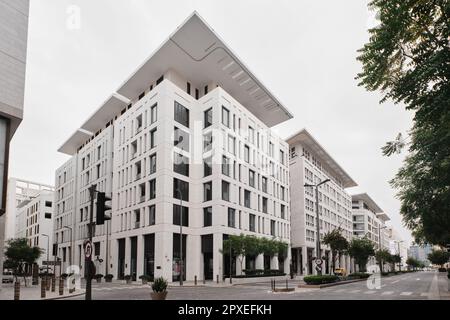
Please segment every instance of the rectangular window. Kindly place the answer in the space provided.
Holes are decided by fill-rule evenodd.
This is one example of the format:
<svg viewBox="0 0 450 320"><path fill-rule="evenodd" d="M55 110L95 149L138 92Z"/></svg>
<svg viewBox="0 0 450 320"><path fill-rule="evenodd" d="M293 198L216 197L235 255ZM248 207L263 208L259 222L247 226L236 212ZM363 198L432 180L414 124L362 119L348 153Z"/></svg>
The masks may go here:
<svg viewBox="0 0 450 320"><path fill-rule="evenodd" d="M100 254L100 242L95 242L94 245L94 254L95 256L99 256Z"/></svg>
<svg viewBox="0 0 450 320"><path fill-rule="evenodd" d="M175 146L185 151L188 151L189 153L189 133L183 130L176 127L174 127L174 146Z"/></svg>
<svg viewBox="0 0 450 320"><path fill-rule="evenodd" d="M154 148L156 145L156 133L157 129L156 128L151 131L150 132L150 148Z"/></svg>
<svg viewBox="0 0 450 320"><path fill-rule="evenodd" d="M188 81L187 83L187 92L190 96L191 92L191 85Z"/></svg>
<svg viewBox="0 0 450 320"><path fill-rule="evenodd" d="M164 75L163 75L156 81L156 85L160 84L164 79Z"/></svg>
<svg viewBox="0 0 450 320"><path fill-rule="evenodd" d="M273 236L275 236L275 222L276 221L272 220L270 222L270 234Z"/></svg>
<svg viewBox="0 0 450 320"><path fill-rule="evenodd" d="M152 174L156 172L156 154L154 154L150 156L150 174Z"/></svg>
<svg viewBox="0 0 450 320"><path fill-rule="evenodd" d="M222 179L222 199L226 201L230 201L230 186L229 182L223 181Z"/></svg>
<svg viewBox="0 0 450 320"><path fill-rule="evenodd" d="M185 107L176 101L174 101L174 119L179 123L189 128L189 110Z"/></svg>
<svg viewBox="0 0 450 320"><path fill-rule="evenodd" d="M264 197L262 199L262 209L263 213L267 213L268 211L268 199Z"/></svg>
<svg viewBox="0 0 450 320"><path fill-rule="evenodd" d="M180 225L187 227L189 226L189 208L184 206L182 208L180 205L174 204L173 207L173 224L176 225ZM180 219L180 211L182 211L181 218L183 219ZM182 220L182 224L181 222L180 220Z"/></svg>
<svg viewBox="0 0 450 320"><path fill-rule="evenodd" d="M174 172L184 175L188 177L189 177L189 158L179 153L175 152L174 153L174 163L173 168Z"/></svg>
<svg viewBox="0 0 450 320"><path fill-rule="evenodd" d="M199 97L199 90L197 89L195 89L195 97L198 101Z"/></svg>
<svg viewBox="0 0 450 320"><path fill-rule="evenodd" d="M281 211L280 209L281 214L281 218L284 219L285 219L285 205L282 204L281 207Z"/></svg>
<svg viewBox="0 0 450 320"><path fill-rule="evenodd" d="M176 178L174 178L173 181L173 197L177 199L180 199L180 195L183 201L189 201L189 183L185 181L180 180Z"/></svg>
<svg viewBox="0 0 450 320"><path fill-rule="evenodd" d="M249 146L245 145L244 148L244 162L245 160L248 164L249 163L250 151L250 150Z"/></svg>
<svg viewBox="0 0 450 320"><path fill-rule="evenodd" d="M204 177L208 176L212 174L212 157L208 157L203 160L204 170Z"/></svg>
<svg viewBox="0 0 450 320"><path fill-rule="evenodd" d="M254 129L250 126L248 127L249 133L248 131L248 136L250 143L254 144L254 140L255 134L253 133L255 133Z"/></svg>
<svg viewBox="0 0 450 320"><path fill-rule="evenodd" d="M267 179L266 177L262 177L262 191L266 193L267 193Z"/></svg>
<svg viewBox="0 0 450 320"><path fill-rule="evenodd" d="M203 209L203 226L205 227L212 226L212 207L207 207Z"/></svg>
<svg viewBox="0 0 450 320"><path fill-rule="evenodd" d="M212 199L212 181L210 181L203 184L204 195L203 200L204 202L213 200Z"/></svg>
<svg viewBox="0 0 450 320"><path fill-rule="evenodd" d="M255 172L253 170L249 170L249 184L251 187L255 187Z"/></svg>
<svg viewBox="0 0 450 320"><path fill-rule="evenodd" d="M156 221L156 207L157 206L153 205L149 207L149 225L155 225Z"/></svg>
<svg viewBox="0 0 450 320"><path fill-rule="evenodd" d="M209 110L204 111L204 128L206 128L212 125L212 108L207 109Z"/></svg>
<svg viewBox="0 0 450 320"><path fill-rule="evenodd" d="M248 208L251 208L251 192L247 190L244 190L244 206Z"/></svg>
<svg viewBox="0 0 450 320"><path fill-rule="evenodd" d="M235 209L231 208L228 208L228 227L236 228L235 227Z"/></svg>
<svg viewBox="0 0 450 320"><path fill-rule="evenodd" d="M280 150L280 161L282 165L285 165L285 160L284 151Z"/></svg>
<svg viewBox="0 0 450 320"><path fill-rule="evenodd" d="M52 207L52 201L45 201L45 206L48 207Z"/></svg>
<svg viewBox="0 0 450 320"><path fill-rule="evenodd" d="M157 104L155 104L151 107L150 111L151 109L151 124L155 123L157 120Z"/></svg>
<svg viewBox="0 0 450 320"><path fill-rule="evenodd" d="M236 138L232 136L228 136L228 151L234 155L236 154Z"/></svg>
<svg viewBox="0 0 450 320"><path fill-rule="evenodd" d="M149 185L150 183L149 191L150 195L150 199L154 199L156 196L156 179L152 179L151 181L150 179Z"/></svg>
<svg viewBox="0 0 450 320"><path fill-rule="evenodd" d="M212 132L210 132L203 135L203 151L206 152L210 151L212 149L212 145L213 141Z"/></svg>
<svg viewBox="0 0 450 320"><path fill-rule="evenodd" d="M285 188L282 186L280 186L281 190L280 189L281 196L281 200L284 201L285 201Z"/></svg>
<svg viewBox="0 0 450 320"><path fill-rule="evenodd" d="M204 94L205 96L208 92L208 86L205 86L204 89Z"/></svg>
<svg viewBox="0 0 450 320"><path fill-rule="evenodd" d="M222 107L222 124L229 128L230 124L229 114L229 110L228 110L224 107Z"/></svg>
<svg viewBox="0 0 450 320"><path fill-rule="evenodd" d="M256 221L256 216L253 214L249 214L249 231L255 232L256 228L255 229L256 223L255 223Z"/></svg>
<svg viewBox="0 0 450 320"><path fill-rule="evenodd" d="M52 214L50 213L45 213L45 219L51 219Z"/></svg>
<svg viewBox="0 0 450 320"><path fill-rule="evenodd" d="M230 166L229 159L225 156L223 156L222 159L222 173L227 176L230 176Z"/></svg>

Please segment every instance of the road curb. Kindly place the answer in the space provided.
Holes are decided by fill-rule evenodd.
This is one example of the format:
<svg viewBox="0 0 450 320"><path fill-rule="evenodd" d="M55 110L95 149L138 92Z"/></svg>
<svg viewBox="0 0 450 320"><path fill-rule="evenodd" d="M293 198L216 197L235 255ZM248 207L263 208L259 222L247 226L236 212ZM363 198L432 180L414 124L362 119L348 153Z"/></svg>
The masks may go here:
<svg viewBox="0 0 450 320"><path fill-rule="evenodd" d="M68 298L80 296L85 294L85 291L82 292L74 294L53 297L49 298L44 298L39 300L58 300Z"/></svg>
<svg viewBox="0 0 450 320"><path fill-rule="evenodd" d="M365 281L368 279L366 278L364 279L359 279L343 281L333 282L335 283L329 283L325 284L315 285L299 284L298 287L299 288L319 288L317 289L334 286L347 284L357 282Z"/></svg>

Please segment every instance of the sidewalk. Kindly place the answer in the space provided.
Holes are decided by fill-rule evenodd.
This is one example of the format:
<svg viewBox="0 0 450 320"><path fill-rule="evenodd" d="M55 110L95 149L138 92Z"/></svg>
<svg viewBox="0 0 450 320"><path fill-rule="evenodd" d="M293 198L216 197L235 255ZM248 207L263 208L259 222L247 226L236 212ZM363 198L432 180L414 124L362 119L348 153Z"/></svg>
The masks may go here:
<svg viewBox="0 0 450 320"><path fill-rule="evenodd" d="M79 295L84 294L85 290L75 290L75 292L69 294L68 288L64 288L64 294L59 296L59 291L56 287L55 292L51 292L51 290L46 291L46 298L41 299L41 289L40 285L38 286L30 286L26 287L22 285L20 289L20 300L52 300L61 298L65 298ZM14 300L14 284L3 284L0 290L0 300Z"/></svg>
<svg viewBox="0 0 450 320"><path fill-rule="evenodd" d="M441 300L450 300L450 279L447 278L447 273L444 273L442 272L438 274L438 285L439 295Z"/></svg>

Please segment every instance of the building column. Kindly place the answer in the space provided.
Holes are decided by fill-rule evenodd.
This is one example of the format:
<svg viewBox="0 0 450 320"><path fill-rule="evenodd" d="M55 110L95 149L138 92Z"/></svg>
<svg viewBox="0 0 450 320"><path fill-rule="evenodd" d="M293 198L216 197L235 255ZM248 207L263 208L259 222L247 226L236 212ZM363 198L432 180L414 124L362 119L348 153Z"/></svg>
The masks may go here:
<svg viewBox="0 0 450 320"><path fill-rule="evenodd" d="M196 275L198 280L203 279L203 269L200 268L200 263L202 259L201 248L201 236L195 235L187 235L186 252L186 281L193 281Z"/></svg>
<svg viewBox="0 0 450 320"><path fill-rule="evenodd" d="M163 276L168 282L172 282L172 272L173 250L173 238L172 233L168 232L156 232L155 235L155 278Z"/></svg>
<svg viewBox="0 0 450 320"><path fill-rule="evenodd" d="M255 262L255 269L258 270L263 270L264 268L264 255L262 254L260 254L256 257Z"/></svg>
<svg viewBox="0 0 450 320"><path fill-rule="evenodd" d="M131 239L130 237L126 237L125 240L125 276L131 274L131 267L130 263L131 257Z"/></svg>
<svg viewBox="0 0 450 320"><path fill-rule="evenodd" d="M299 249L302 251L302 265L300 266L302 269L302 274L304 275L308 275L308 257L307 248L308 247L304 246Z"/></svg>
<svg viewBox="0 0 450 320"><path fill-rule="evenodd" d="M117 239L111 239L110 243L111 247L109 250L110 256L108 259L108 262L110 265L108 269L109 269L109 273L113 275L114 279L116 279L117 278L118 270L117 266L118 262L118 250Z"/></svg>
<svg viewBox="0 0 450 320"><path fill-rule="evenodd" d="M142 235L138 235L137 238L137 257L136 261L137 265L136 268L137 276L137 280L139 280L139 276L143 275L144 273L144 236Z"/></svg>
<svg viewBox="0 0 450 320"><path fill-rule="evenodd" d="M222 233L214 233L213 236L213 278L215 282L218 274L220 282L223 277L223 272L222 268L223 264L223 255L219 252L222 250L223 242L223 237Z"/></svg>
<svg viewBox="0 0 450 320"><path fill-rule="evenodd" d="M241 270L245 269L245 265L246 261L245 260L245 256L243 255L241 255L236 258L236 275L243 275L243 271ZM241 261L242 263L242 268L241 265Z"/></svg>
<svg viewBox="0 0 450 320"><path fill-rule="evenodd" d="M279 268L279 266L278 255L275 255L271 257L270 262L270 269L273 270L278 270ZM283 264L283 268L284 270L284 266Z"/></svg>

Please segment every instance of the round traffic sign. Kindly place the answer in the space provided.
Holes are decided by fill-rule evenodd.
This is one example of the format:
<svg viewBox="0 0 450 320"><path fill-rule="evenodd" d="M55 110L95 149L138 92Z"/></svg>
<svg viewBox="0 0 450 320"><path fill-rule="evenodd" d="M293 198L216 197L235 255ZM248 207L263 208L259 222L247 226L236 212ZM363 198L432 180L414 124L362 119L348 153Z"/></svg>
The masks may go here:
<svg viewBox="0 0 450 320"><path fill-rule="evenodd" d="M316 265L320 265L319 266L323 263L323 260L321 259L316 259L315 261Z"/></svg>
<svg viewBox="0 0 450 320"><path fill-rule="evenodd" d="M85 249L84 247L85 254L85 258L89 259L91 257L92 253L92 243L90 241L86 241L85 244Z"/></svg>

